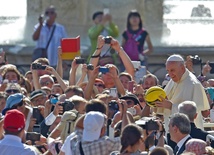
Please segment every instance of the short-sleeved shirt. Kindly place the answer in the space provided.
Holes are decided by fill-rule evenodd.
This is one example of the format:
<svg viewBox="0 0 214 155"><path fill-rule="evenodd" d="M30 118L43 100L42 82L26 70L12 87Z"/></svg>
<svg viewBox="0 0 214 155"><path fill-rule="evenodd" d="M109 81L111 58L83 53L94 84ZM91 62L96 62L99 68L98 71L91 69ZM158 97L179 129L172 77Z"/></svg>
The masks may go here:
<svg viewBox="0 0 214 155"><path fill-rule="evenodd" d="M36 48L46 48L47 44L53 30L54 26L55 25L56 25L54 33L47 50L47 56L51 66L56 66L58 58L58 54L57 49L58 51L58 46L60 46L62 37L63 38L65 38L67 37L64 26L61 25L57 23L53 24L50 28L44 23L41 30L39 38L37 41ZM39 24L35 25L35 32L39 26Z"/></svg>
<svg viewBox="0 0 214 155"><path fill-rule="evenodd" d="M21 140L22 139L17 136L11 135L6 135L3 137L5 138L0 141L0 154L3 155L37 155L36 149L34 147L30 146L27 145L22 143Z"/></svg>
<svg viewBox="0 0 214 155"><path fill-rule="evenodd" d="M148 34L149 33L145 30L143 30L143 32L139 35L140 36L136 38L136 39L138 46L139 53L144 52L142 51L143 49L146 38ZM133 36L134 38L136 34L137 35L140 30L141 32L141 29L138 30L134 30L136 31L130 30L128 30L130 34L131 33ZM125 40L127 41L128 40L128 36L125 30L122 35Z"/></svg>
<svg viewBox="0 0 214 155"><path fill-rule="evenodd" d="M104 136L99 139L95 141L91 142L81 142L82 144L82 150L83 148L84 155L101 155L99 154L105 155L109 155L111 152L119 150L121 145L120 144L120 137L115 138L111 139L107 136ZM82 141L82 132L81 130L77 130L68 137L67 138L64 143L61 149L65 154L65 155L70 154L75 155L79 155L80 153L80 141Z"/></svg>

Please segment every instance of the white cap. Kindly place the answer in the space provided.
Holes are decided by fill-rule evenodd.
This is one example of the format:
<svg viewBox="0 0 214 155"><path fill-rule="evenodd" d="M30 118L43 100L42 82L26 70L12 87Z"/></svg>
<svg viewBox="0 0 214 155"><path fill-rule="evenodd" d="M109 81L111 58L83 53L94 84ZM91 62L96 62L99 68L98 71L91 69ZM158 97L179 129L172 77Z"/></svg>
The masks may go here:
<svg viewBox="0 0 214 155"><path fill-rule="evenodd" d="M99 112L92 111L88 113L87 113L84 119L83 126L84 126L83 133L83 138L82 136L83 141L91 142L99 139L100 137L102 127L103 128L105 121L105 115Z"/></svg>
<svg viewBox="0 0 214 155"><path fill-rule="evenodd" d="M166 62L184 62L184 60L180 55L174 54L172 55L168 58Z"/></svg>

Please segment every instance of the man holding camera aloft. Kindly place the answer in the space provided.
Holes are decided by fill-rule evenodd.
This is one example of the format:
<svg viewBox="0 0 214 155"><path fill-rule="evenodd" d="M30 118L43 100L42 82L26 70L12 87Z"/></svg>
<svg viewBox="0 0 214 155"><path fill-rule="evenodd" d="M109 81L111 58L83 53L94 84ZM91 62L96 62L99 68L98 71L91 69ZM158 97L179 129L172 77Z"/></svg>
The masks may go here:
<svg viewBox="0 0 214 155"><path fill-rule="evenodd" d="M56 10L54 6L50 6L46 9L44 17L42 14L39 18L39 22L36 26L35 24L35 30L32 37L34 41L36 41L37 42L35 51L34 55L38 54L37 56L33 57L34 60L38 58L38 56L41 56L37 53L41 51L37 51L36 53L36 49L45 49L45 54L40 55L43 57L49 58L48 59L50 63L50 66L55 66L57 65L58 55L57 50L60 45L60 42L62 38L66 38L67 35L66 34L64 26L59 24L55 22L57 15Z"/></svg>
<svg viewBox="0 0 214 155"><path fill-rule="evenodd" d="M105 37L110 36L114 37L118 37L119 33L118 26L112 22L112 17L109 13L109 10L104 12L100 11L94 13L92 18L94 22L95 25L91 27L88 31L88 35L90 39L91 43L91 51L87 61L88 63L95 50L98 48L97 43L98 37L99 35L103 35ZM103 65L102 66L109 63L112 64L117 60L116 56L117 56L115 53L111 54L111 50L112 50L109 45L110 44L107 44L103 45L101 54L100 55L101 59L99 61L99 65ZM107 27L106 24L106 23L109 23ZM106 8L105 10L107 10Z"/></svg>

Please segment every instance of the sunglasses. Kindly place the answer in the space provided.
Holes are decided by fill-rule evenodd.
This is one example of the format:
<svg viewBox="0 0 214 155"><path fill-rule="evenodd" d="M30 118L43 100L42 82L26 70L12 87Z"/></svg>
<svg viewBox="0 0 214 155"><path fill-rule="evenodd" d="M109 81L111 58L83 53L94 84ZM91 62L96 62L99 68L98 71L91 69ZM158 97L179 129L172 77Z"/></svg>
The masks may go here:
<svg viewBox="0 0 214 155"><path fill-rule="evenodd" d="M41 86L46 86L50 84L52 82L48 81L45 81L47 82L41 82Z"/></svg>
<svg viewBox="0 0 214 155"><path fill-rule="evenodd" d="M104 85L102 84L94 84L94 86L100 87L104 87Z"/></svg>
<svg viewBox="0 0 214 155"><path fill-rule="evenodd" d="M19 93L19 90L15 89L10 89L6 90L6 93Z"/></svg>
<svg viewBox="0 0 214 155"><path fill-rule="evenodd" d="M50 15L48 14L52 15L56 13L53 11L47 11L46 10L45 15Z"/></svg>
<svg viewBox="0 0 214 155"><path fill-rule="evenodd" d="M23 104L23 99L21 102L12 106L12 109L17 109L17 107L19 107L23 106L24 102Z"/></svg>

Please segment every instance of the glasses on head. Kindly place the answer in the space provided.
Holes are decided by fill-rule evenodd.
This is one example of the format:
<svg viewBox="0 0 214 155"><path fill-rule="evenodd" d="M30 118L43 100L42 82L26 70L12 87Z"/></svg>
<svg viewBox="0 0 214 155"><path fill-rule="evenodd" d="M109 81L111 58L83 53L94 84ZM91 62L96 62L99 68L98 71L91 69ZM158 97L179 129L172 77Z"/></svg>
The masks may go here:
<svg viewBox="0 0 214 155"><path fill-rule="evenodd" d="M17 107L19 107L23 106L24 103L23 100L21 102L12 106L12 109L17 109Z"/></svg>
<svg viewBox="0 0 214 155"><path fill-rule="evenodd" d="M44 82L41 82L41 86L47 86L53 82L47 81Z"/></svg>
<svg viewBox="0 0 214 155"><path fill-rule="evenodd" d="M19 90L15 89L9 89L5 91L7 92L5 93L10 93L8 94L13 93L19 93Z"/></svg>
<svg viewBox="0 0 214 155"><path fill-rule="evenodd" d="M102 84L94 84L94 86L100 87L104 87L104 85Z"/></svg>
<svg viewBox="0 0 214 155"><path fill-rule="evenodd" d="M47 11L46 10L45 15L50 15L48 14L52 15L56 13L53 11Z"/></svg>

